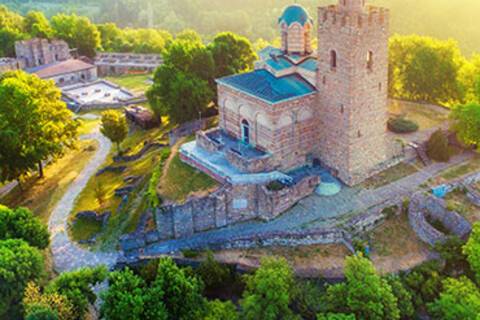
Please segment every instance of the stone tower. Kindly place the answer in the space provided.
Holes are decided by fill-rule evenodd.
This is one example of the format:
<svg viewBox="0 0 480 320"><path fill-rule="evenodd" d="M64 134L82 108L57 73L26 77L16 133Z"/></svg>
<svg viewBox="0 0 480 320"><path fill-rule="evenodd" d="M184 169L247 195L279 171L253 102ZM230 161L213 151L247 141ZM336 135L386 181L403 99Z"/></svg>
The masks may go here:
<svg viewBox="0 0 480 320"><path fill-rule="evenodd" d="M282 50L287 54L292 55L290 54L307 55L312 53L311 40L311 33L313 26L313 21L306 10L301 6L296 4L287 7L284 11L278 22L281 30L282 46Z"/></svg>
<svg viewBox="0 0 480 320"><path fill-rule="evenodd" d="M388 158L386 138L387 106L388 56L389 14L387 9L365 6L365 0L339 0L338 4L318 9L318 69L317 73L318 103L318 114L321 125L319 131L319 156L324 165L330 168L348 185L355 185L374 174Z"/></svg>

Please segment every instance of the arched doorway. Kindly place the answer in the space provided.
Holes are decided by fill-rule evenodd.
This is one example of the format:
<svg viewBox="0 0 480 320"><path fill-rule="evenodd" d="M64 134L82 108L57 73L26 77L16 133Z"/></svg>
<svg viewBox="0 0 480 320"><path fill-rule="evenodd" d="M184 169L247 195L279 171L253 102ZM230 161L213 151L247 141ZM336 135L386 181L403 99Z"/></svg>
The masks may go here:
<svg viewBox="0 0 480 320"><path fill-rule="evenodd" d="M242 136L242 140L245 144L249 144L250 142L250 128L249 123L246 119L242 120L241 126Z"/></svg>

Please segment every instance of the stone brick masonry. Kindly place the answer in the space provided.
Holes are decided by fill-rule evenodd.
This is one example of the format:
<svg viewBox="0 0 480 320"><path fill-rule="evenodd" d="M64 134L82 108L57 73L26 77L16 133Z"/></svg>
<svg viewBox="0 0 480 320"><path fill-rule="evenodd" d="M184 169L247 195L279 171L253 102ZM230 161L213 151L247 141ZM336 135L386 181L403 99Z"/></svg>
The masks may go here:
<svg viewBox="0 0 480 320"><path fill-rule="evenodd" d="M311 194L320 181L319 176L307 176L296 184L278 191L269 191L265 185L226 185L215 192L205 197L193 197L183 204L172 205L157 209L155 214L159 235L163 239L188 237L196 233L226 226L232 224L253 219L269 220L274 218L303 198Z"/></svg>

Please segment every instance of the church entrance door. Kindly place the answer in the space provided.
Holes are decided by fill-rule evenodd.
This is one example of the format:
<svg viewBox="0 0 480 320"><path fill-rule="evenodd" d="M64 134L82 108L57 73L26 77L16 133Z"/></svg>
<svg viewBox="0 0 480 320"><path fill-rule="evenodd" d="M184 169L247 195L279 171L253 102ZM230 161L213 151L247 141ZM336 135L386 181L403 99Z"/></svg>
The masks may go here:
<svg viewBox="0 0 480 320"><path fill-rule="evenodd" d="M245 144L249 144L250 142L250 138L249 133L250 129L249 124L247 120L243 120L242 123L241 128L242 126L242 140Z"/></svg>

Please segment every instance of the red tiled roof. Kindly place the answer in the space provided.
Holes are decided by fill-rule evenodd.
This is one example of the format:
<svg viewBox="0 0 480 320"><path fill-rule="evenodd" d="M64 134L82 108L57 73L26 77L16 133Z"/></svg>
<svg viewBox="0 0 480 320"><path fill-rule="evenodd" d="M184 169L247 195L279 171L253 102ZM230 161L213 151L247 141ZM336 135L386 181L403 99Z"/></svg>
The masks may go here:
<svg viewBox="0 0 480 320"><path fill-rule="evenodd" d="M90 69L95 68L95 66L80 60L72 59L47 65L32 69L31 72L36 74L42 78L50 78L56 76Z"/></svg>

